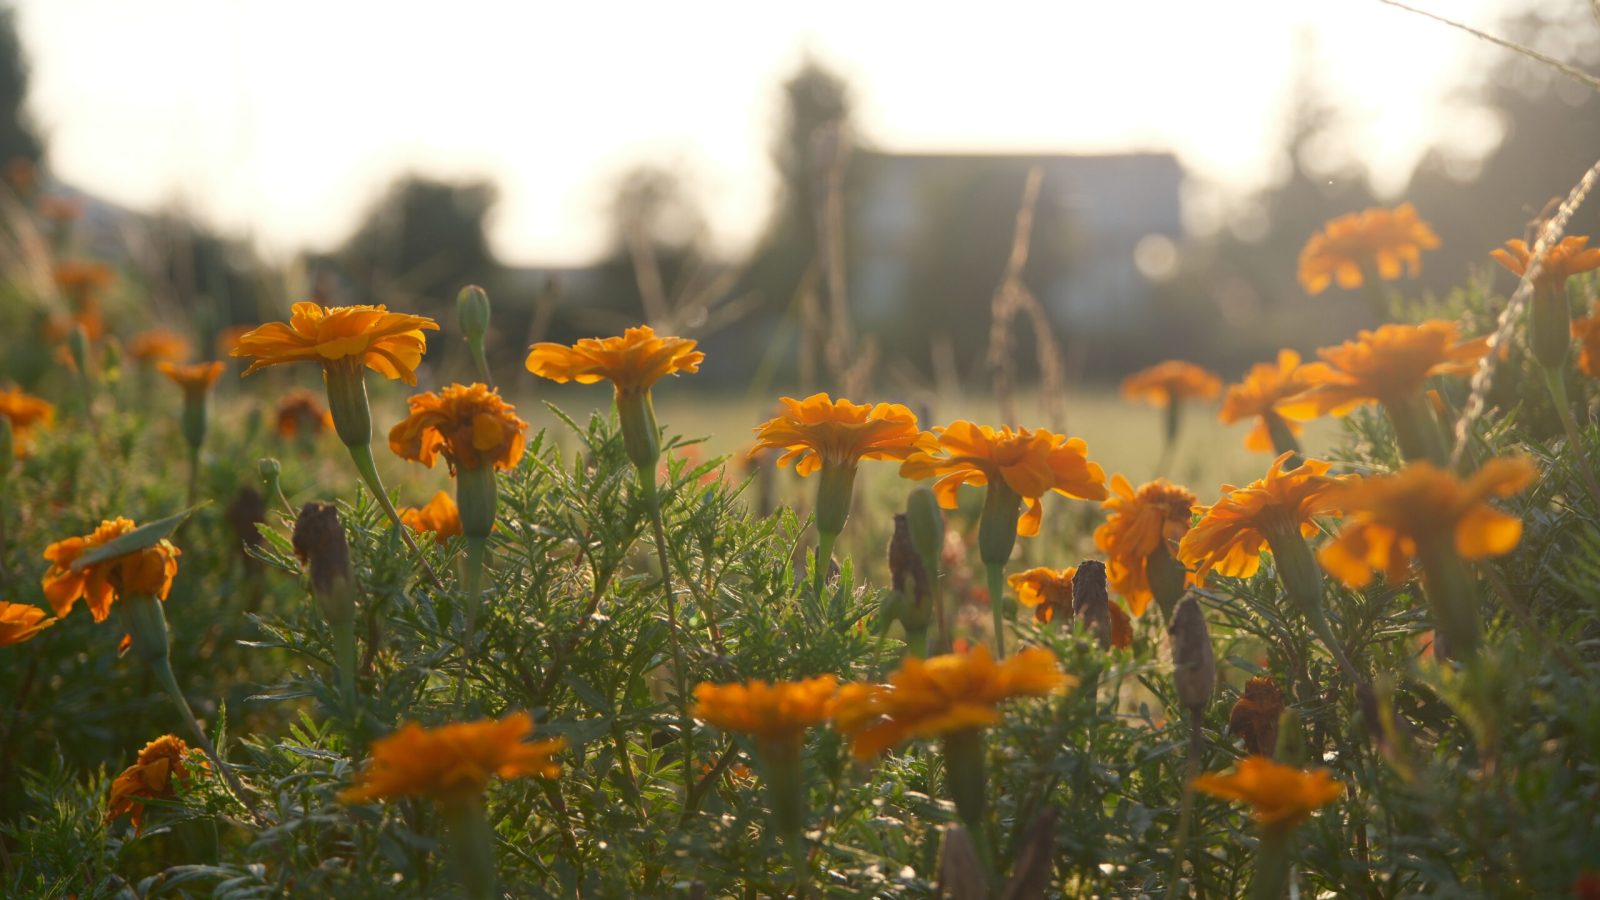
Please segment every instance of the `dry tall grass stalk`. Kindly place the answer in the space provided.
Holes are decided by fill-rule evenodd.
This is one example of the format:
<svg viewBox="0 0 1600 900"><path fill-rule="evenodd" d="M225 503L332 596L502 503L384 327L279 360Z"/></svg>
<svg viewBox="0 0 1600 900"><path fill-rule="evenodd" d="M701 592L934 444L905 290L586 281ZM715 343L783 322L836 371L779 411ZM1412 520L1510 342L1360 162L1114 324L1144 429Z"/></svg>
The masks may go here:
<svg viewBox="0 0 1600 900"><path fill-rule="evenodd" d="M1043 168L1036 165L1028 173L1015 222L1013 238L1006 266L991 303L991 330L986 362L991 374L1002 418L1008 425L1020 425L1015 402L1015 345L1011 319L1020 314L1027 317L1033 330L1041 378L1041 392L1049 425L1053 430L1063 431L1065 427L1064 397L1065 381L1060 349L1053 335L1049 317L1042 305L1023 280L1022 274L1028 260L1036 208L1043 181Z"/></svg>

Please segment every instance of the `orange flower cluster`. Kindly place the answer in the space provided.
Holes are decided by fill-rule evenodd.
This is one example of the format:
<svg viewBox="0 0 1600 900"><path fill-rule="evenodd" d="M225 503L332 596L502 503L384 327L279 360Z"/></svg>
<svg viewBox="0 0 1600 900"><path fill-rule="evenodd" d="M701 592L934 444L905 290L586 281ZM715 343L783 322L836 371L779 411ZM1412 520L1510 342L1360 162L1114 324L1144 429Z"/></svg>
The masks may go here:
<svg viewBox="0 0 1600 900"><path fill-rule="evenodd" d="M1259 569L1261 552L1267 542L1266 531L1279 528L1292 529L1309 538L1317 533L1314 517L1336 512L1335 493L1338 486L1351 480L1350 476L1328 476L1332 464L1312 459L1286 472L1282 467L1292 454L1286 453L1276 458L1265 477L1242 488L1224 484L1222 497L1213 505L1201 509L1202 518L1181 540L1178 551L1179 560L1193 568L1200 583L1212 569L1225 576L1248 577Z"/></svg>
<svg viewBox="0 0 1600 900"><path fill-rule="evenodd" d="M904 460L915 450L932 441L918 429L916 415L903 405L883 403L874 405L858 404L842 399L834 401L824 392L803 399L781 398L783 413L756 428L756 443L748 454L752 456L770 449L787 451L778 460L778 465L785 466L794 461L796 474L807 476L825 467L853 468L861 460Z"/></svg>
<svg viewBox="0 0 1600 900"><path fill-rule="evenodd" d="M283 396L275 411L276 432L283 437L291 440L301 435L314 436L334 428L330 411L322 405L315 393L304 389L295 389Z"/></svg>
<svg viewBox="0 0 1600 900"><path fill-rule="evenodd" d="M642 392L666 375L697 372L705 354L695 349L696 341L674 337L658 337L650 326L628 328L621 337L581 339L573 347L549 342L532 345L525 362L526 369L535 375L561 383L572 381L582 384L591 384L610 379L618 394Z"/></svg>
<svg viewBox="0 0 1600 900"><path fill-rule="evenodd" d="M396 455L432 467L441 455L453 474L459 469L475 471L491 466L500 470L512 469L522 456L528 424L516 416L514 407L503 400L498 393L482 384L456 385L447 386L440 394L425 392L408 398L410 415L392 428L389 434L389 447Z"/></svg>
<svg viewBox="0 0 1600 900"><path fill-rule="evenodd" d="M1273 444L1272 425L1280 425L1292 436L1297 436L1304 430L1301 421L1317 417L1315 406L1294 399L1312 386L1305 376L1300 355L1291 349L1280 350L1275 363L1258 363L1252 367L1240 383L1228 387L1219 415L1222 424L1230 424L1251 418L1257 421L1244 442L1247 449L1260 452L1282 451Z"/></svg>
<svg viewBox="0 0 1600 900"><path fill-rule="evenodd" d="M1218 395L1222 386L1221 379L1214 373L1188 362L1177 360L1169 360L1130 375L1121 383L1122 396L1132 401L1143 401L1158 407L1167 407L1189 398L1212 399Z"/></svg>
<svg viewBox="0 0 1600 900"><path fill-rule="evenodd" d="M139 753L134 764L118 775L113 783L108 804L107 821L113 820L124 815L130 816L137 836L141 831L146 802L152 800L170 800L176 796L176 788L191 777L190 767L206 768L205 761L188 761L190 749L183 740L169 734L149 742Z"/></svg>
<svg viewBox="0 0 1600 900"><path fill-rule="evenodd" d="M93 533L52 543L45 549L44 558L52 564L43 577L43 592L58 617L65 617L79 599L83 599L96 623L108 618L113 601L129 595L150 595L165 601L177 572L180 551L165 538L151 547L79 568L72 565L84 554L134 530L137 526L130 519L120 518L104 521Z"/></svg>
<svg viewBox="0 0 1600 900"><path fill-rule="evenodd" d="M1278 763L1266 756L1253 755L1240 762L1233 773L1207 773L1196 778L1192 783L1195 789L1221 798L1245 802L1252 807L1255 819L1264 827L1291 828L1308 819L1315 810L1338 799L1344 791L1344 785L1332 779L1326 768L1307 772L1291 766Z"/></svg>
<svg viewBox="0 0 1600 900"><path fill-rule="evenodd" d="M559 764L552 758L566 747L563 738L528 743L534 728L530 715L516 712L501 719L449 724L427 730L415 722L406 723L395 733L372 743L370 765L357 776L355 784L339 795L344 803L363 803L407 797L430 797L446 805L476 802L492 777L509 778L537 775L551 779L559 774Z"/></svg>
<svg viewBox="0 0 1600 900"><path fill-rule="evenodd" d="M770 683L759 679L741 683L716 684L705 681L696 687L694 717L724 730L748 734L769 745L786 746L796 743L807 729L827 721L831 716L838 685L835 676L825 675L796 681L781 681Z"/></svg>
<svg viewBox="0 0 1600 900"><path fill-rule="evenodd" d="M1196 497L1187 489L1160 479L1143 485L1136 491L1125 477L1119 474L1111 480L1112 496L1102 504L1109 513L1107 521L1094 532L1095 546L1105 554L1109 587L1126 598L1132 613L1140 617L1154 597L1146 565L1151 556L1163 547L1176 559L1177 542L1188 532Z"/></svg>
<svg viewBox="0 0 1600 900"><path fill-rule="evenodd" d="M852 740L852 751L857 759L867 760L907 740L991 727L1000 720L998 704L1013 697L1044 696L1072 687L1077 681L1061 671L1053 654L1042 648L1027 648L997 664L986 646L980 645L967 652L942 655L923 660L908 656L886 685L850 684L841 689L835 705L835 723L840 732Z"/></svg>
<svg viewBox="0 0 1600 900"><path fill-rule="evenodd" d="M1107 495L1103 468L1087 459L1087 444L1080 438L1068 438L1043 429L995 429L962 420L932 431L934 440L918 448L906 458L899 473L912 481L938 477L933 489L941 507L952 509L957 507L957 490L963 483L979 486L1001 481L1025 501L1026 509L1018 522L1017 533L1026 536L1037 534L1042 517L1041 497L1053 491L1077 499L1104 500Z"/></svg>
<svg viewBox="0 0 1600 900"><path fill-rule="evenodd" d="M18 459L25 458L31 450L33 429L40 427L49 427L54 421L55 407L50 403L14 387L9 389L0 389L0 415L8 419L13 430L13 456Z"/></svg>
<svg viewBox="0 0 1600 900"><path fill-rule="evenodd" d="M1328 221L1322 230L1313 235L1301 251L1298 266L1298 279L1308 294L1317 295L1334 283L1347 290L1361 287L1366 278L1374 275L1384 280L1396 280L1404 273L1414 277L1420 272L1421 251L1438 248L1439 239L1410 203L1392 209L1372 208Z"/></svg>
<svg viewBox="0 0 1600 900"><path fill-rule="evenodd" d="M0 647L11 646L28 640L55 623L57 619L47 617L44 611L29 604L0 601Z"/></svg>
<svg viewBox="0 0 1600 900"><path fill-rule="evenodd" d="M264 324L242 335L230 355L254 360L243 374L248 375L264 367L299 362L314 362L327 366L346 359L389 378L416 385L415 370L426 350L426 330L438 330L437 322L425 317L388 312L385 306L360 305L340 307L324 307L312 301L293 304L291 321Z"/></svg>
<svg viewBox="0 0 1600 900"><path fill-rule="evenodd" d="M418 534L432 534L436 543L443 545L452 537L463 535L463 529L458 507L449 494L439 490L424 507L419 508L403 507L399 510L402 523Z"/></svg>

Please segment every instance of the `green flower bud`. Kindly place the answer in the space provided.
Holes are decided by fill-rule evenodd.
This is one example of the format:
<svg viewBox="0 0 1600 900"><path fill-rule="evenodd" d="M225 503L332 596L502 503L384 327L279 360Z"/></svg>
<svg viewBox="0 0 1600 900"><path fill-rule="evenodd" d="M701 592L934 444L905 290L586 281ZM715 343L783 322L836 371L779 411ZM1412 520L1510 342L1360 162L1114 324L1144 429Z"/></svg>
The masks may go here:
<svg viewBox="0 0 1600 900"><path fill-rule="evenodd" d="M835 536L841 534L849 514L853 498L853 487L856 475L856 467L824 464L821 473L817 496L816 525L819 532Z"/></svg>
<svg viewBox="0 0 1600 900"><path fill-rule="evenodd" d="M648 390L617 392L615 399L626 451L630 461L653 481L655 477L654 469L660 458L658 429L651 396Z"/></svg>
<svg viewBox="0 0 1600 900"><path fill-rule="evenodd" d="M363 370L358 359L349 357L325 365L324 374L330 410L339 437L347 446L356 447L370 444L372 433L371 417Z"/></svg>
<svg viewBox="0 0 1600 900"><path fill-rule="evenodd" d="M491 309L488 296L484 289L475 285L467 285L458 293L457 304L458 322L467 340L474 343L481 342L486 334L489 326Z"/></svg>

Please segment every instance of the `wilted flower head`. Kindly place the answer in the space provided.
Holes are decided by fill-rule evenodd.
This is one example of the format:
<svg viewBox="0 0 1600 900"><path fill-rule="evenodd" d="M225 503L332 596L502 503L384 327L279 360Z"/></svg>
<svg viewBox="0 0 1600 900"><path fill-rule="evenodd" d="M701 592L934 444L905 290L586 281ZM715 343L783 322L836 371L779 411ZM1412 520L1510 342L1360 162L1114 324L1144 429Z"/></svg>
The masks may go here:
<svg viewBox="0 0 1600 900"><path fill-rule="evenodd" d="M438 330L438 324L427 317L388 312L385 306L366 305L326 307L314 302L294 303L290 322L265 323L241 336L230 354L235 357L255 359L243 374L247 375L268 366L299 362L316 362L326 367L344 361L371 369L388 378L416 385L415 369L426 351L426 330Z"/></svg>
<svg viewBox="0 0 1600 900"><path fill-rule="evenodd" d="M1293 350L1282 349L1275 363L1256 363L1239 384L1228 386L1219 415L1221 423L1230 424L1251 418L1256 420L1255 425L1246 437L1245 446L1251 451L1268 452L1276 450L1269 425L1274 419L1283 425L1291 435L1298 436L1303 429L1298 420L1316 417L1314 405L1293 399L1312 386L1303 375L1300 355Z"/></svg>
<svg viewBox="0 0 1600 900"><path fill-rule="evenodd" d="M835 721L839 731L851 739L854 756L865 761L909 739L989 727L1001 720L997 704L1012 697L1048 695L1076 684L1076 680L1061 671L1051 651L1032 646L996 664L985 644L971 650L922 659L908 656L886 685L850 684L841 689L835 708Z"/></svg>
<svg viewBox="0 0 1600 900"><path fill-rule="evenodd" d="M1294 767L1278 763L1265 756L1251 756L1240 762L1233 773L1206 773L1193 780L1193 788L1217 797L1245 802L1251 805L1257 822L1266 827L1292 828L1307 819L1317 809L1337 799L1343 793L1343 784L1332 779L1325 768L1307 772Z"/></svg>
<svg viewBox="0 0 1600 900"><path fill-rule="evenodd" d="M419 534L432 534L437 544L446 544L450 537L463 535L463 526L457 505L447 492L437 491L427 504L420 508L402 507L399 511L403 523Z"/></svg>
<svg viewBox="0 0 1600 900"><path fill-rule="evenodd" d="M1087 459L1087 444L1080 438L1070 438L1042 429L995 429L962 420L933 430L935 441L913 452L901 466L900 476L916 480L938 477L933 489L941 507L951 509L957 508L957 489L963 484L982 486L1000 480L1024 500L1026 508L1018 522L1017 534L1037 535L1042 517L1041 497L1052 491L1077 499L1103 500L1107 495L1103 468Z"/></svg>
<svg viewBox="0 0 1600 900"><path fill-rule="evenodd" d="M1228 728L1229 734L1241 737L1247 754L1272 756L1276 750L1280 716L1284 709L1283 693L1270 677L1258 676L1247 680L1242 694L1231 709Z"/></svg>
<svg viewBox="0 0 1600 900"><path fill-rule="evenodd" d="M389 434L389 447L396 455L431 467L442 455L453 474L459 469L475 471L491 466L500 470L512 469L520 459L524 449L527 423L516 416L514 407L503 400L497 391L480 384L463 385L454 384L437 394L428 391L408 398L410 415L392 428Z"/></svg>
<svg viewBox="0 0 1600 900"><path fill-rule="evenodd" d="M695 688L694 717L722 729L752 735L764 744L782 748L797 743L806 729L829 720L838 681L832 674L795 681L768 682L758 679L740 683L716 684L704 681Z"/></svg>
<svg viewBox="0 0 1600 900"><path fill-rule="evenodd" d="M1197 508L1204 516L1180 541L1178 559L1195 569L1196 579L1202 582L1211 569L1231 577L1247 577L1258 571L1261 551L1268 541L1265 532L1275 528L1294 529L1307 538L1318 533L1312 518L1338 510L1333 498L1335 488L1352 476L1328 476L1331 463L1309 459L1298 467L1285 472L1282 467L1292 454L1286 453L1277 457L1265 477L1242 488L1224 484L1222 497L1209 507Z"/></svg>
<svg viewBox="0 0 1600 900"><path fill-rule="evenodd" d="M1411 204L1407 203L1393 209L1373 208L1332 219L1308 240L1299 256L1298 279L1308 294L1319 294L1335 281L1343 289L1360 288L1369 274L1385 280L1397 280L1404 273L1414 277L1420 272L1421 251L1438 248L1440 240Z"/></svg>
<svg viewBox="0 0 1600 900"><path fill-rule="evenodd" d="M1216 374L1186 361L1169 360L1130 375L1121 384L1122 395L1129 400L1146 402L1159 407L1165 407L1189 398L1212 399L1221 391L1222 381Z"/></svg>
<svg viewBox="0 0 1600 900"><path fill-rule="evenodd" d="M429 796L446 805L475 802L492 777L511 778L533 775L552 778L559 774L559 765L552 757L566 746L563 738L527 743L534 727L530 715L518 712L501 719L449 724L428 730L413 721L403 725L399 731L372 743L370 765L356 777L355 785L339 794L344 803L361 803L412 796Z"/></svg>
<svg viewBox="0 0 1600 900"><path fill-rule="evenodd" d="M526 368L533 374L561 383L572 381L582 384L591 384L610 379L619 395L645 391L665 375L697 372L705 354L697 350L695 340L673 337L658 337L649 325L626 329L621 337L581 339L573 347L549 342L532 345L525 362Z"/></svg>
<svg viewBox="0 0 1600 900"><path fill-rule="evenodd" d="M1317 351L1323 362L1306 364L1300 374L1312 387L1303 397L1317 413L1342 416L1363 403L1377 402L1393 406L1420 395L1429 376L1469 374L1476 362L1488 352L1488 337L1458 342L1458 328L1454 322L1432 320L1417 324L1386 324L1374 330L1361 330L1357 339Z"/></svg>
<svg viewBox="0 0 1600 900"><path fill-rule="evenodd" d="M783 413L758 427L752 455L768 449L787 450L778 460L780 467L795 461L795 471L803 477L826 466L853 467L861 460L903 460L926 439L918 428L916 416L904 405L883 403L874 405L858 404L843 399L833 400L825 393L818 393L801 400L787 397L781 398Z"/></svg>
<svg viewBox="0 0 1600 900"><path fill-rule="evenodd" d="M172 330L163 328L155 328L140 332L132 337L128 343L128 353L135 359L142 362L167 361L176 361L185 358L190 352L190 342L182 335Z"/></svg>
<svg viewBox="0 0 1600 900"><path fill-rule="evenodd" d="M1136 491L1124 476L1117 474L1111 480L1112 496L1102 504L1109 514L1106 522L1094 532L1095 546L1107 555L1106 563L1110 587L1126 599L1134 616L1141 616L1154 596L1145 563L1163 546L1175 559L1178 542L1189 529L1196 497L1187 489L1160 479L1142 485Z"/></svg>
<svg viewBox="0 0 1600 900"><path fill-rule="evenodd" d="M47 617L42 609L29 604L0 601L0 647L11 646L28 640L55 623L58 619Z"/></svg>
<svg viewBox="0 0 1600 900"><path fill-rule="evenodd" d="M275 413L276 429L279 435L291 439L301 435L315 436L333 428L331 412L319 401L318 395L305 389L293 389L280 400Z"/></svg>
<svg viewBox="0 0 1600 900"><path fill-rule="evenodd" d="M1600 269L1600 248L1587 248L1589 236L1567 236L1547 250L1535 283L1536 288L1542 290L1561 290L1570 276ZM1507 242L1506 247L1493 250L1490 255L1504 267L1520 277L1525 275L1532 260L1532 250L1524 240L1516 239Z"/></svg>
<svg viewBox="0 0 1600 900"><path fill-rule="evenodd" d="M132 595L151 595L165 601L177 572L179 551L169 540L163 539L152 546L74 570L73 563L87 552L134 530L134 521L120 517L104 521L90 534L54 542L45 549L44 556L52 564L43 577L43 587L46 598L59 617L65 617L80 598L84 599L96 623L106 619L115 600Z"/></svg>
<svg viewBox="0 0 1600 900"><path fill-rule="evenodd" d="M9 389L0 389L0 415L8 419L13 431L13 455L17 458L24 458L31 448L32 430L37 427L48 427L54 422L55 408L49 402L26 393L19 388L14 387Z"/></svg>
<svg viewBox="0 0 1600 900"><path fill-rule="evenodd" d="M108 804L107 821L129 814L137 835L141 830L146 801L171 799L176 796L175 786L191 777L190 766L204 767L204 761L187 761L191 750L181 738L168 734L149 742L139 753L135 763L117 776L113 783Z"/></svg>
<svg viewBox="0 0 1600 900"><path fill-rule="evenodd" d="M1520 540L1523 525L1517 517L1494 509L1487 501L1491 496L1506 497L1522 491L1538 478L1537 468L1524 457L1490 459L1466 481L1427 462L1413 462L1394 475L1372 476L1339 488L1329 500L1346 513L1343 529L1319 552L1319 561L1328 572L1350 587L1361 587L1370 582L1373 570L1381 571L1390 583L1403 583L1421 542L1447 541L1463 559L1474 560L1509 553Z"/></svg>
<svg viewBox="0 0 1600 900"><path fill-rule="evenodd" d="M186 395L193 397L203 396L210 390L220 376L224 367L223 362L215 362L192 364L175 364L168 362L161 362L158 366L160 372L183 389Z"/></svg>

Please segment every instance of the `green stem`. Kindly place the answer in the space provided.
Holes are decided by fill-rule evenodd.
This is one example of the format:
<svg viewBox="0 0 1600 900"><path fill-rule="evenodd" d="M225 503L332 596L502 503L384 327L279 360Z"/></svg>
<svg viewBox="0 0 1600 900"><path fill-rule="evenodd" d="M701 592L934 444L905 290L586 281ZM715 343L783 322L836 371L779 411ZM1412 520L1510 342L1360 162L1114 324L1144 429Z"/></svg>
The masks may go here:
<svg viewBox="0 0 1600 900"><path fill-rule="evenodd" d="M188 461L189 465L188 492L187 490L188 505L193 506L198 502L198 498L200 463L200 446L192 443L189 448Z"/></svg>
<svg viewBox="0 0 1600 900"><path fill-rule="evenodd" d="M907 628L905 634L907 653L912 656L919 658L927 658L929 649L928 644L928 628Z"/></svg>
<svg viewBox="0 0 1600 900"><path fill-rule="evenodd" d="M1424 592L1443 640L1444 658L1461 659L1474 655L1481 638L1481 618L1478 608L1478 594L1474 580L1453 544L1453 535L1446 534L1418 539L1417 554L1422 570Z"/></svg>
<svg viewBox="0 0 1600 900"><path fill-rule="evenodd" d="M1441 468L1448 464L1448 451L1432 409L1422 392L1412 396L1384 403L1385 409L1394 431L1401 455L1407 461L1426 460Z"/></svg>
<svg viewBox="0 0 1600 900"><path fill-rule="evenodd" d="M1291 863L1290 844L1291 829L1279 827L1263 828L1259 837L1255 870L1249 893L1250 900L1281 900L1286 896L1289 884Z"/></svg>
<svg viewBox="0 0 1600 900"><path fill-rule="evenodd" d="M1005 632L1006 622L1004 612L1004 563L985 563L985 568L987 585L992 610L996 659L1003 659L1005 655Z"/></svg>
<svg viewBox="0 0 1600 900"><path fill-rule="evenodd" d="M1276 453L1280 455L1287 452L1294 453L1283 467L1284 471L1295 469L1303 462L1300 445L1285 419L1274 411L1268 411L1263 418Z"/></svg>
<svg viewBox="0 0 1600 900"><path fill-rule="evenodd" d="M669 641L674 663L674 673L683 749L683 776L687 798L692 793L695 785L693 720L688 703L689 693L686 667L677 613L677 605L671 577L671 566L654 468L637 466L638 482L647 502L659 562L662 572L662 588L665 598L669 629Z"/></svg>
<svg viewBox="0 0 1600 900"><path fill-rule="evenodd" d="M400 535L414 559L437 589L443 590L443 583L424 558L422 550L413 537L409 528L404 525L397 510L385 489L377 469L370 443L347 445L356 467L363 481Z"/></svg>
<svg viewBox="0 0 1600 900"><path fill-rule="evenodd" d="M176 680L169 660L147 660L158 683L168 694L204 753L223 776L231 792L258 822L264 821L252 795L244 788L233 768L223 761L214 745L199 723ZM159 604L151 597L151 602Z"/></svg>
<svg viewBox="0 0 1600 900"><path fill-rule="evenodd" d="M354 628L354 619L353 617L331 623L334 641L335 659L338 671L339 682L347 714L350 718L353 726L357 710L357 694L356 673L357 647Z"/></svg>
<svg viewBox="0 0 1600 900"><path fill-rule="evenodd" d="M819 530L817 551L813 569L813 596L819 612L822 608L827 576L831 567L833 549L838 537L837 533L828 533Z"/></svg>
<svg viewBox="0 0 1600 900"><path fill-rule="evenodd" d="M1173 861L1167 896L1168 900L1176 900L1180 895L1183 867L1189 841L1194 807L1194 791L1191 783L1201 773L1201 755L1203 748L1203 707L1191 708L1191 735L1184 779L1177 838L1174 846Z"/></svg>
<svg viewBox="0 0 1600 900"><path fill-rule="evenodd" d="M448 845L451 857L466 896L472 900L489 900L496 897L497 874L495 870L494 850L496 838L488 819L483 797L479 795L473 798L449 803L442 810L446 825Z"/></svg>
<svg viewBox="0 0 1600 900"><path fill-rule="evenodd" d="M946 733L943 743L946 781L958 814L977 847L981 859L992 883L996 865L987 825L987 788L984 738L982 730L975 728L966 728Z"/></svg>
<svg viewBox="0 0 1600 900"><path fill-rule="evenodd" d="M466 554L463 564L463 579L466 595L464 618L465 629L464 650L469 653L472 651L476 625L482 602L482 583L488 544L487 538L480 536L467 536L465 540L466 544Z"/></svg>
<svg viewBox="0 0 1600 900"><path fill-rule="evenodd" d="M1334 635L1324 609L1324 588L1320 572L1309 548L1293 523L1285 521L1264 529L1263 533L1273 554L1280 581L1286 593L1306 618L1313 631L1328 650L1348 679L1359 689L1366 687L1367 683Z"/></svg>
<svg viewBox="0 0 1600 900"><path fill-rule="evenodd" d="M1575 461L1575 467L1596 510L1600 510L1600 484L1588 459L1587 453L1569 399L1562 371L1547 367L1542 367L1545 381L1565 433L1568 449Z"/></svg>

